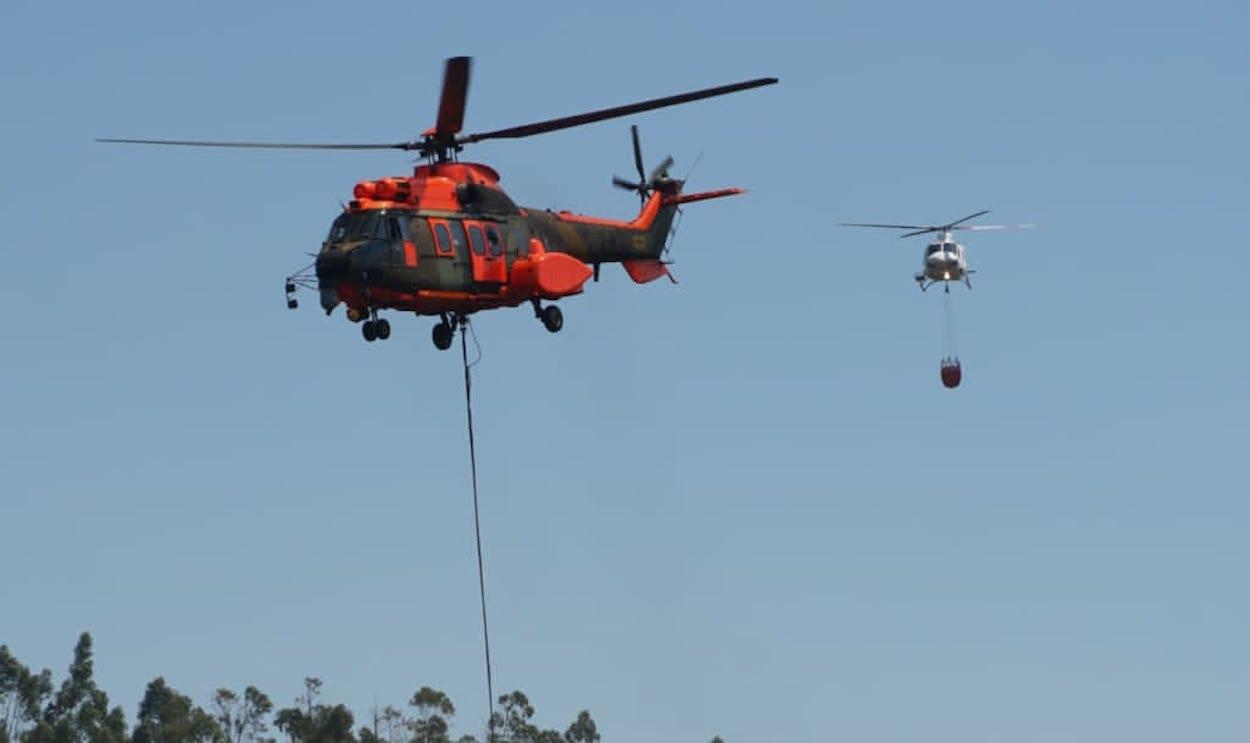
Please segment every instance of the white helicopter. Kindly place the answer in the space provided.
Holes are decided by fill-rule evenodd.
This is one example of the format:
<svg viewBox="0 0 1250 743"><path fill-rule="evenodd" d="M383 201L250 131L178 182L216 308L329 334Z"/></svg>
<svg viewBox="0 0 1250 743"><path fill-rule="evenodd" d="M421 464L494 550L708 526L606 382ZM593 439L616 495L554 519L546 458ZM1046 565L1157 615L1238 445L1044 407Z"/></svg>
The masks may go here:
<svg viewBox="0 0 1250 743"><path fill-rule="evenodd" d="M1030 224L1014 225L969 225L963 223L986 214L990 210L984 210L943 225L911 225L864 223L840 223L846 226L912 230L900 237L908 237L932 233L940 233L939 237L926 247L922 272L913 276L922 291L939 282L945 283L945 291L949 294L951 281L962 281L971 289L969 274L976 272L968 268L966 250L963 245L955 242L953 232L960 230L991 230L1034 227Z"/></svg>

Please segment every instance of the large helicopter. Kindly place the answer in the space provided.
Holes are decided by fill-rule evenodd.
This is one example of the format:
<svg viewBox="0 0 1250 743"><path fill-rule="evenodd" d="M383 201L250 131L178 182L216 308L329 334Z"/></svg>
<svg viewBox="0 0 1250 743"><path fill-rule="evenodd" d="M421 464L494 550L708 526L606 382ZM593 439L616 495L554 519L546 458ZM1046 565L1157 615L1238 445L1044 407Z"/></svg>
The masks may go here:
<svg viewBox="0 0 1250 743"><path fill-rule="evenodd" d="M483 164L457 161L463 146L485 140L521 138L777 83L777 78L762 78L482 133L461 135L470 77L470 57L447 59L436 123L415 140L394 143L334 144L134 139L99 139L103 142L184 146L321 150L397 150L417 153L425 162L416 166L412 175L363 181L354 186L353 198L334 221L314 263L286 278L287 307L296 309L298 287L318 290L321 308L328 314L344 303L348 320L359 323L366 342L390 337L390 322L377 314L388 309L440 317L431 334L436 348L447 349L471 312L529 304L548 331L555 333L564 326L561 309L549 301L580 293L589 278L598 280L601 263L621 263L634 282L645 283L669 275L663 255L677 209L683 204L744 193L739 187L683 194L683 181L669 177L670 156L648 173L644 168L637 127L630 127L638 181L614 177L613 185L638 193L642 210L631 222L517 206L500 187L498 172Z"/></svg>
<svg viewBox="0 0 1250 743"><path fill-rule="evenodd" d="M970 274L976 272L968 268L967 252L965 246L956 242L953 232L963 230L994 230L1033 227L1029 224L1015 225L969 225L964 223L986 214L990 210L984 210L943 225L913 225L862 223L841 223L845 226L910 230L900 238L937 233L938 237L926 246L922 271L913 277L922 291L939 282L943 283L948 294L951 281L962 281L971 290Z"/></svg>

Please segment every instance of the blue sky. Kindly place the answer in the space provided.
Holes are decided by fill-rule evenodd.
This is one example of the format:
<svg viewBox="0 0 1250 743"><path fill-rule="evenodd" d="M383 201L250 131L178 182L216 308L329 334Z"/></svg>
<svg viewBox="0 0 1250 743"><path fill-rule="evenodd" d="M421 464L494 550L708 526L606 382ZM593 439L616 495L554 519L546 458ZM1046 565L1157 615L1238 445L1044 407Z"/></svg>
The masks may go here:
<svg viewBox="0 0 1250 743"><path fill-rule="evenodd" d="M466 156L493 164L518 203L627 217L637 204L608 181L631 170L628 124L638 123L648 163L672 153L680 175L703 153L689 188L748 187L748 196L688 207L674 253L680 285L634 286L620 270L565 303L565 331L550 336L523 310L488 313L475 323L485 354L475 380L486 564L497 690L524 688L551 727L589 707L608 740L937 740L1245 740L1250 666L1244 466L1250 404L1242 280L1250 111L1244 5L1105 2L1026 7L997 3L557 4L371 8L335 3L11 3L0 9L0 204L4 287L0 294L0 563L7 567L0 637L26 663L63 672L77 631L96 635L100 682L131 718L145 683L158 674L204 703L214 687L254 684L288 704L308 674L362 717L372 704L400 704L423 683L446 689L471 733L485 714L459 359L429 346L429 320L395 317L392 341L367 346L342 316L284 309L281 278L307 262L355 181L407 172L409 161L393 154L219 152L98 146L95 136L387 141L413 137L432 122L444 57L475 55L466 129L478 131L757 76L777 75L780 86L526 140L476 145ZM975 234L968 240L977 288L954 296L965 384L953 393L939 387L941 298L911 283L923 243L835 227L837 221L937 221L988 208L994 221L1040 223L1032 232Z"/></svg>

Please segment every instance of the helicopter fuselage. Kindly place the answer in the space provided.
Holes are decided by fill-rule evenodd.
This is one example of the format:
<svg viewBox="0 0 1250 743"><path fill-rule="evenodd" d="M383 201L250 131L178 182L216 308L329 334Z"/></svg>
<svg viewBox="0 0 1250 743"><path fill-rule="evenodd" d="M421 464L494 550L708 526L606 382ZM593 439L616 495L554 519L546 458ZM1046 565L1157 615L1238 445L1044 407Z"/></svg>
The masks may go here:
<svg viewBox="0 0 1250 743"><path fill-rule="evenodd" d="M946 281L963 281L967 274L967 265L965 247L953 242L938 242L927 245L924 260L923 270L917 277L931 282Z"/></svg>
<svg viewBox="0 0 1250 743"><path fill-rule="evenodd" d="M466 315L476 311L577 294L603 263L623 263L633 280L643 283L668 273L660 258L678 204L702 195L682 197L679 181L665 180L650 194L637 218L627 222L517 206L499 187L497 172L485 165L470 163L440 163L419 166L412 177L365 181L356 186L353 200L334 222L314 265L322 308L328 313L342 302L353 321L384 308L430 315Z"/></svg>

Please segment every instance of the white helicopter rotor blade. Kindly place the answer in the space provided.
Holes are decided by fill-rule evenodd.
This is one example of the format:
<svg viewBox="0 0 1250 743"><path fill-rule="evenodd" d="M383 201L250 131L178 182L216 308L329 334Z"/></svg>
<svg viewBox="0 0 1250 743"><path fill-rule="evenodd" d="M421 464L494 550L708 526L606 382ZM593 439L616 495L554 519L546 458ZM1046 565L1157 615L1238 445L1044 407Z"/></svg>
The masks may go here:
<svg viewBox="0 0 1250 743"><path fill-rule="evenodd" d="M1025 229L1034 228L1038 225L1032 224L1017 224L1015 225L975 225L957 226L952 229L958 230L969 230L973 231L986 230L1015 229Z"/></svg>
<svg viewBox="0 0 1250 743"><path fill-rule="evenodd" d="M916 230L917 229L938 229L931 226L892 224L870 223L839 223L840 226L866 227L877 228L900 229Z"/></svg>

